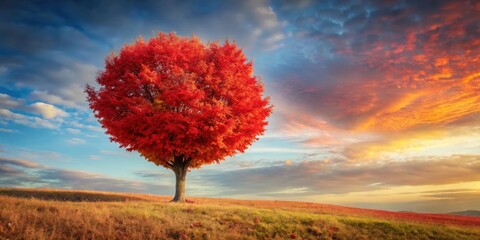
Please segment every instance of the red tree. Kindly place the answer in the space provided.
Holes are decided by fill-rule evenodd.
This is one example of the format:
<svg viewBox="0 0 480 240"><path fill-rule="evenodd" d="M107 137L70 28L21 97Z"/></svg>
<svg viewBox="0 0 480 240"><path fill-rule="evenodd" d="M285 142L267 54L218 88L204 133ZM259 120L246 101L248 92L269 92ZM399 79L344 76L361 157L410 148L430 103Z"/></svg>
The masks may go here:
<svg viewBox="0 0 480 240"><path fill-rule="evenodd" d="M198 168L205 164L218 163L228 156L244 151L263 133L272 108L267 97L263 97L263 86L253 74L252 62L247 60L241 49L227 41L222 45L215 43L203 44L197 37L187 38L179 37L174 34L159 33L157 37L151 39L147 42L140 40L131 45L124 46L118 55L112 54L106 58L105 70L99 74L96 80L101 87L97 90L87 85L86 90L90 107L112 141L116 142L129 151L137 151L149 161L172 170L176 176L176 191L173 201L185 202L185 183L187 171L192 168Z"/></svg>

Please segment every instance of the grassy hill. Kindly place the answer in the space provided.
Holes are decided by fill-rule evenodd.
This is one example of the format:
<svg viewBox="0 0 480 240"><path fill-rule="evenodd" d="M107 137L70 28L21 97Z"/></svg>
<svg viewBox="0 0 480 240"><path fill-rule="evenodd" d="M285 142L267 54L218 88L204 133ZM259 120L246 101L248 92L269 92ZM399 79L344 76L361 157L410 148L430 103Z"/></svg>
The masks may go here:
<svg viewBox="0 0 480 240"><path fill-rule="evenodd" d="M453 212L448 214L456 215L469 216L473 216L480 217L480 211L476 210L465 210L467 211Z"/></svg>
<svg viewBox="0 0 480 240"><path fill-rule="evenodd" d="M135 194L129 194L81 191L16 189L0 189L0 239L221 239L480 239L480 217L457 216L442 214L424 214L392 212L299 202L271 201L252 201L227 199L193 198L194 203L180 204L168 202L169 197Z"/></svg>

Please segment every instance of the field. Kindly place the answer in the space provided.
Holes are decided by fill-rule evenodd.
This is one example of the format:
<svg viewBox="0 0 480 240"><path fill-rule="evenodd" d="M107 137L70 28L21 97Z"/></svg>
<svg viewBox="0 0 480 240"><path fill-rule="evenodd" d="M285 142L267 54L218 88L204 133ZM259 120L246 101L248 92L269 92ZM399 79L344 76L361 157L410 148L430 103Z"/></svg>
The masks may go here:
<svg viewBox="0 0 480 240"><path fill-rule="evenodd" d="M17 189L0 189L0 239L187 239L480 239L480 217L455 216L451 215L404 213L352 208L338 206L299 202L271 201L256 201L225 199L197 198L190 199L193 203L180 204L169 202L170 197L149 195L80 191Z"/></svg>

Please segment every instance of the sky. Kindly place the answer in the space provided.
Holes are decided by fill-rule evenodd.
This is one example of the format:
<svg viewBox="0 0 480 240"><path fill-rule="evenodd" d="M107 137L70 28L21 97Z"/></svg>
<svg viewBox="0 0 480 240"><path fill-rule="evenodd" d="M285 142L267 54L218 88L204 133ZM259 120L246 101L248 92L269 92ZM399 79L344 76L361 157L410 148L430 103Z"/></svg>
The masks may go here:
<svg viewBox="0 0 480 240"><path fill-rule="evenodd" d="M441 213L471 209L480 210L480 42L480 1L308 1L252 1L91 1L1 1L0 9L0 187L52 188L81 189L174 195L174 173L147 161L134 152L128 152L111 143L88 107L84 90L86 84L95 85L95 77L104 68L104 57L141 37L148 39L160 32L175 32L182 37L196 35L204 42L234 40L254 63L255 73L265 83L265 95L270 96L274 109L265 134L245 152L215 164L192 170L187 176L187 196L223 197L245 199L270 199L315 202L376 209Z"/></svg>

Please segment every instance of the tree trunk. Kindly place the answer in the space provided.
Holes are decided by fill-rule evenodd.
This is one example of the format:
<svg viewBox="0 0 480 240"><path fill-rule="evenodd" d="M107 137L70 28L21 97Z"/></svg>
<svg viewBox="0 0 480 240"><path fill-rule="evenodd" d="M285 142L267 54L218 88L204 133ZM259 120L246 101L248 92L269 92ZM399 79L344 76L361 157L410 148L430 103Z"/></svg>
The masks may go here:
<svg viewBox="0 0 480 240"><path fill-rule="evenodd" d="M183 164L182 165L178 165L173 168L174 173L175 171L176 181L176 189L174 199L173 197L172 202L185 202L185 190L186 180L187 168L188 167Z"/></svg>

